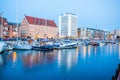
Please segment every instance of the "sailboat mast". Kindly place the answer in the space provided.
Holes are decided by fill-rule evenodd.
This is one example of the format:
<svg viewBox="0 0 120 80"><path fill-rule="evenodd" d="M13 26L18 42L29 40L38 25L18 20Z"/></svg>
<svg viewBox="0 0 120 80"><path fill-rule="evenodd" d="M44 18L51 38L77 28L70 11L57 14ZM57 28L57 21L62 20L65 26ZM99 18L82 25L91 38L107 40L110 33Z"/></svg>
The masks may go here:
<svg viewBox="0 0 120 80"><path fill-rule="evenodd" d="M18 27L18 0L15 1L17 1L16 4L16 20L17 32L17 40L18 38L18 30L19 32Z"/></svg>
<svg viewBox="0 0 120 80"><path fill-rule="evenodd" d="M46 18L45 17L45 22L44 33L44 38L46 38L47 34L46 34L47 22Z"/></svg>
<svg viewBox="0 0 120 80"><path fill-rule="evenodd" d="M1 13L1 39L3 36L3 23L2 12Z"/></svg>

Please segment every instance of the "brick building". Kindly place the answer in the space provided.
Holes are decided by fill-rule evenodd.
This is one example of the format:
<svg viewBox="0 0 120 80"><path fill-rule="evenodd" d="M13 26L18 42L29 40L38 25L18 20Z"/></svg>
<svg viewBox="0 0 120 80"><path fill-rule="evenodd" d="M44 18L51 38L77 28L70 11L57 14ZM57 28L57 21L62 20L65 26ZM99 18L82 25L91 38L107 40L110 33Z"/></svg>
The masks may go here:
<svg viewBox="0 0 120 80"><path fill-rule="evenodd" d="M19 34L20 31L19 27L19 25L17 30L17 24L15 23L9 23L6 18L0 17L0 38L14 38L20 35L16 35ZM19 32L17 32L18 30Z"/></svg>
<svg viewBox="0 0 120 80"><path fill-rule="evenodd" d="M53 38L57 35L58 31L56 23L52 20L42 19L44 18L38 18L30 16L25 16L23 20L22 21L21 26L20 24L21 33L21 37L26 37L30 36L31 37L35 37L35 35L38 35L38 38L43 38L48 37L49 38Z"/></svg>

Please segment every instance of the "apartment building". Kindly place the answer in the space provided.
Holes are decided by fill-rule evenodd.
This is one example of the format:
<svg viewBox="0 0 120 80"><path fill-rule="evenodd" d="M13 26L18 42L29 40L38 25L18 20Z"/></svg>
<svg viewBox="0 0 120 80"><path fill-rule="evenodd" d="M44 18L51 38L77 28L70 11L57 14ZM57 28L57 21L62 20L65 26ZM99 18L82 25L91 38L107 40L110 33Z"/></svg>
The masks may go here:
<svg viewBox="0 0 120 80"><path fill-rule="evenodd" d="M68 13L66 13L60 16L59 17L59 36L62 37L77 37L77 33L78 21L78 17L74 14Z"/></svg>

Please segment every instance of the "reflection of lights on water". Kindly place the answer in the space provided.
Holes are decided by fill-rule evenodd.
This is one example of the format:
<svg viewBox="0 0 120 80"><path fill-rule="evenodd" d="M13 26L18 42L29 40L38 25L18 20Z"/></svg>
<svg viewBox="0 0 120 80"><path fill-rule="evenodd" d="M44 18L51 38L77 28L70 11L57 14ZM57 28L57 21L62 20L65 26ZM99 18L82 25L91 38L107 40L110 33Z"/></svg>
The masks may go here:
<svg viewBox="0 0 120 80"><path fill-rule="evenodd" d="M91 48L89 44L88 49L88 55L90 58L90 50Z"/></svg>
<svg viewBox="0 0 120 80"><path fill-rule="evenodd" d="M17 56L16 52L13 52L13 63L17 62L16 61Z"/></svg>
<svg viewBox="0 0 120 80"><path fill-rule="evenodd" d="M110 44L110 53L112 53L112 44Z"/></svg>
<svg viewBox="0 0 120 80"><path fill-rule="evenodd" d="M13 67L15 67L16 63L15 65L17 57L16 51L15 53L14 51L12 56L13 58Z"/></svg>
<svg viewBox="0 0 120 80"><path fill-rule="evenodd" d="M86 46L84 46L83 49L83 58L86 58Z"/></svg>
<svg viewBox="0 0 120 80"><path fill-rule="evenodd" d="M72 57L71 53L67 55L67 69L70 69L72 63L72 59L73 55Z"/></svg>
<svg viewBox="0 0 120 80"><path fill-rule="evenodd" d="M76 58L76 64L78 61L78 56L79 50L77 46L76 51L76 56L75 60Z"/></svg>
<svg viewBox="0 0 120 80"><path fill-rule="evenodd" d="M76 48L77 49L73 51L71 50L64 50L66 51L61 50L63 51L59 50L58 53L58 58L57 56L58 62L58 67L62 66L62 65L66 66L66 67L69 71L71 67L76 63L77 63L78 59L78 49Z"/></svg>
<svg viewBox="0 0 120 80"><path fill-rule="evenodd" d="M58 53L58 66L60 66L61 60L61 50L59 50Z"/></svg>
<svg viewBox="0 0 120 80"><path fill-rule="evenodd" d="M96 55L97 49L96 45L94 48L95 55Z"/></svg>
<svg viewBox="0 0 120 80"><path fill-rule="evenodd" d="M109 53L112 53L112 44L110 44L110 49L107 49L111 52Z"/></svg>
<svg viewBox="0 0 120 80"><path fill-rule="evenodd" d="M116 54L116 45L114 45L114 50Z"/></svg>
<svg viewBox="0 0 120 80"><path fill-rule="evenodd" d="M30 57L30 62L33 63L34 57L35 55L33 53Z"/></svg>
<svg viewBox="0 0 120 80"><path fill-rule="evenodd" d="M105 46L103 45L101 46L100 47L100 52L104 51L103 50L103 46Z"/></svg>
<svg viewBox="0 0 120 80"><path fill-rule="evenodd" d="M108 53L108 44L106 47L107 52L105 53Z"/></svg>

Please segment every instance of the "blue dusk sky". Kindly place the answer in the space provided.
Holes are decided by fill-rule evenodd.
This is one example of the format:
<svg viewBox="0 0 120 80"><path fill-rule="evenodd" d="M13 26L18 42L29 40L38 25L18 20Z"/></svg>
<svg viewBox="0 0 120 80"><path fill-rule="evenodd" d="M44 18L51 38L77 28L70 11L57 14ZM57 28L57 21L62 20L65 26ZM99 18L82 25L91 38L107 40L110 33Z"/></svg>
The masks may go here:
<svg viewBox="0 0 120 80"><path fill-rule="evenodd" d="M21 22L24 17L24 15L32 16L41 18L45 18L55 20L55 21L58 26L58 18L61 14L68 13L72 13L77 15L78 17L78 27L86 27L102 29L108 29L106 30L110 31L114 29L120 29L120 0L18 0L18 14L19 22ZM17 0L1 0L0 3L0 12L3 12L3 16L10 22L16 22L16 4ZM97 24L97 28L96 26Z"/></svg>

